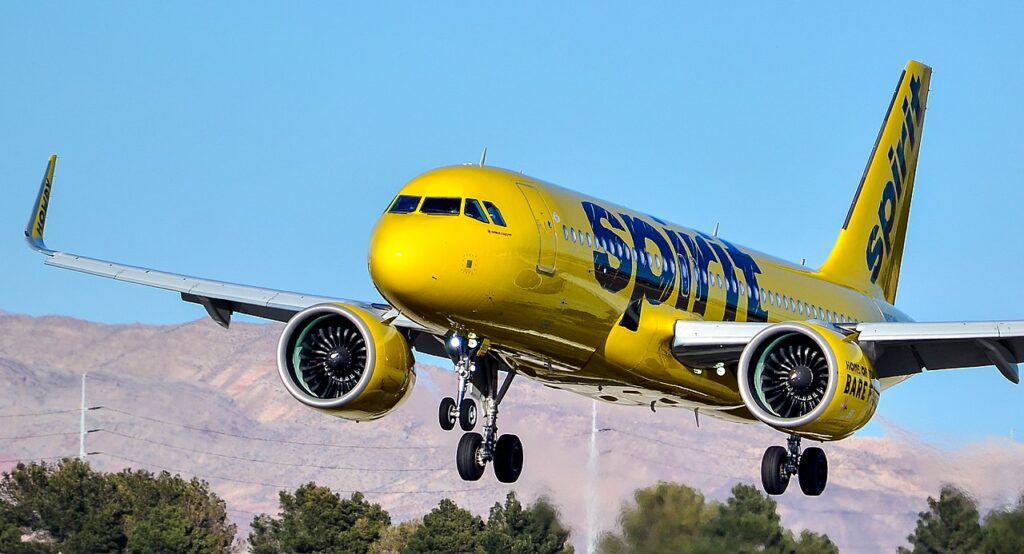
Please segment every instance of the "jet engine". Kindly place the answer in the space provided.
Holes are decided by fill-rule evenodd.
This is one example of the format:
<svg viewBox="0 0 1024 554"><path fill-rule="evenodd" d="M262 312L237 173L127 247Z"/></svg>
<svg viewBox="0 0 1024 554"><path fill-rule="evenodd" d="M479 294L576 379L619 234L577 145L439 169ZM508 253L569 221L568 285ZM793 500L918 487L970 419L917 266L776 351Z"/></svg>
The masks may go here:
<svg viewBox="0 0 1024 554"><path fill-rule="evenodd" d="M303 310L289 320L280 338L278 349L278 369L285 387L294 398L309 407L346 419L360 421L379 418L396 408L406 397L414 385L413 355L405 338L397 329L384 323L375 315L358 307L340 304L321 304Z"/></svg>
<svg viewBox="0 0 1024 554"><path fill-rule="evenodd" d="M865 425L875 412L880 392L880 385L871 362L859 345L833 327L813 322L787 322L770 326L756 335L741 353L737 375L740 393L749 411L761 421L779 430L818 440L837 440L850 435Z"/></svg>

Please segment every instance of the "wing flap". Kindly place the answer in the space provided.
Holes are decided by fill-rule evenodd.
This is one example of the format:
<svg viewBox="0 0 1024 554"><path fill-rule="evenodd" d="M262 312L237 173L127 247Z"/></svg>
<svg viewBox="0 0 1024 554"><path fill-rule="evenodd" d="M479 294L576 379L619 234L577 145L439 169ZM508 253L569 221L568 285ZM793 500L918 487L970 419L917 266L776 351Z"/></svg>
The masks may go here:
<svg viewBox="0 0 1024 554"><path fill-rule="evenodd" d="M1018 363L1024 362L1024 321L981 321L977 322L943 322L861 323L857 325L858 343L870 352L880 378L912 375L925 369L932 370L978 367L995 365L1010 382L1019 383Z"/></svg>
<svg viewBox="0 0 1024 554"><path fill-rule="evenodd" d="M861 323L853 326L843 326L843 333L855 333L856 341L873 361L879 379L909 376L927 370L981 367L993 365L1011 382L1019 383L1018 364L1024 362L1024 321L983 321L979 322L891 322ZM743 350L756 334L772 324L765 323L716 322L681 320L676 322L671 347L674 355L682 364L695 368L709 368L721 364L732 364L738 361Z"/></svg>
<svg viewBox="0 0 1024 554"><path fill-rule="evenodd" d="M286 321L297 312L314 305L324 303L340 303L356 306L378 314L392 325L417 332L435 333L401 314L388 305L264 288L201 278L112 262L53 250L45 245L44 236L47 210L49 206L57 155L52 155L49 159L25 232L25 238L31 248L46 256L44 264L110 279L178 292L184 301L201 304L218 324L228 327L232 313L236 312L279 321Z"/></svg>

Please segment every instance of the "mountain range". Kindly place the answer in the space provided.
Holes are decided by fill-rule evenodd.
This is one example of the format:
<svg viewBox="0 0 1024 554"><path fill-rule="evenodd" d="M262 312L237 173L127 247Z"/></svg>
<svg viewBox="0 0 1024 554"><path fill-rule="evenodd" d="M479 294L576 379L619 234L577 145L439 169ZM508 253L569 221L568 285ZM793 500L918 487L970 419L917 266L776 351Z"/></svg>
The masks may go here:
<svg viewBox="0 0 1024 554"><path fill-rule="evenodd" d="M86 448L94 468L108 472L130 467L201 477L225 500L243 538L255 513L276 512L278 492L313 480L346 495L357 490L386 508L395 522L423 515L446 496L482 516L512 489L525 501L547 495L573 528L572 542L584 553L590 532L613 529L620 509L635 490L666 479L699 488L707 497L724 500L735 483L758 483L760 456L767 445L784 443L785 436L766 427L721 422L683 409L651 409L601 404L596 407L596 433L592 429L592 400L517 377L500 408L499 431L521 436L526 452L524 475L514 486L501 485L489 471L478 483L461 482L453 458L460 433L442 431L436 422L437 401L454 392L456 379L448 367L418 363L416 388L397 412L374 422L355 423L307 410L291 398L280 383L274 359L280 324L234 323L228 331L205 319L173 326L107 325L61 317L35 317L0 312L0 470L7 470L18 461L78 456L82 374L86 372ZM956 483L975 497L984 511L1013 502L1024 485L1024 446L1008 439L992 439L953 449L939 447L887 423L885 437L858 437L824 446L831 464L828 488L820 498L802 497L795 484L777 501L786 527L826 533L846 552L892 551L905 541L929 495L937 495L941 483Z"/></svg>

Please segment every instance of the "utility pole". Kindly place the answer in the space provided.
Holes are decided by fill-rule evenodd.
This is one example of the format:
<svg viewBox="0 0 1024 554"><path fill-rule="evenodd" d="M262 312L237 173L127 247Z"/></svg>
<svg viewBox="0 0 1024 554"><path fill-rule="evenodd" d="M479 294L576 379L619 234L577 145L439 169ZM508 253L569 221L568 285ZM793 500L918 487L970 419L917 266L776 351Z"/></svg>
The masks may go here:
<svg viewBox="0 0 1024 554"><path fill-rule="evenodd" d="M590 456L588 465L589 489L589 500L587 508L588 531L587 544L587 554L593 554L596 552L597 540L597 523L598 493L597 489L598 477L597 473L598 467L598 463L597 436L598 432L597 423L597 402L595 398L592 402L592 424L590 446Z"/></svg>
<svg viewBox="0 0 1024 554"><path fill-rule="evenodd" d="M87 373L82 373L81 390L80 423L80 444L79 459L83 461L86 459L86 437L87 433L85 420L87 408L86 401L86 381Z"/></svg>

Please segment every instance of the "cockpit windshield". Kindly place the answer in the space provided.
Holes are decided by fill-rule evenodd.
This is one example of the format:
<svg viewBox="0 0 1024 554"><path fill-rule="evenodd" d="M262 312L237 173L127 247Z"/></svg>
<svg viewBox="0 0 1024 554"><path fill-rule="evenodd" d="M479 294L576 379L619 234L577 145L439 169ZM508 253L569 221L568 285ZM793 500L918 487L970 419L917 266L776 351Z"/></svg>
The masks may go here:
<svg viewBox="0 0 1024 554"><path fill-rule="evenodd" d="M492 203L488 201L483 201L484 205L494 224L500 226L505 227L506 223L499 209Z"/></svg>
<svg viewBox="0 0 1024 554"><path fill-rule="evenodd" d="M410 213L415 211L420 201L420 196L399 195L396 199L389 210L389 213Z"/></svg>
<svg viewBox="0 0 1024 554"><path fill-rule="evenodd" d="M478 200L471 198L467 198L465 201L465 205L464 214L469 217L477 220L486 224L489 222Z"/></svg>
<svg viewBox="0 0 1024 554"><path fill-rule="evenodd" d="M459 215L462 201L461 198L448 198L426 197L420 208L421 213L436 215Z"/></svg>
<svg viewBox="0 0 1024 554"><path fill-rule="evenodd" d="M457 215L461 214L488 225L492 223L498 226L507 227L506 222L497 206L490 201L471 198L443 197L424 197L412 195L399 195L390 206L386 213L397 214L407 214L417 212L428 215Z"/></svg>

